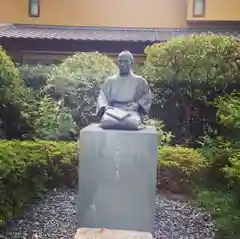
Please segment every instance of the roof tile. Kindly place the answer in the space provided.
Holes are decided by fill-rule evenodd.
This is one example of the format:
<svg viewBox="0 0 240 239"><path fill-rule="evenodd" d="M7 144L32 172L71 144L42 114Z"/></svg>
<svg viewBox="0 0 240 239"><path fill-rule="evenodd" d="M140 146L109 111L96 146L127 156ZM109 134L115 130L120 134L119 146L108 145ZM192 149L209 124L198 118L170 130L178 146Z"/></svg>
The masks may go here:
<svg viewBox="0 0 240 239"><path fill-rule="evenodd" d="M213 32L221 34L231 35L235 37L240 37L240 30L218 29L191 29L193 28L185 29L175 29L153 28L122 28L100 27L69 27L47 26L26 25L12 24L0 24L0 38L14 38L37 39L47 39L70 40L80 40L119 41L149 42L165 41L173 37L182 35L191 34L195 32Z"/></svg>

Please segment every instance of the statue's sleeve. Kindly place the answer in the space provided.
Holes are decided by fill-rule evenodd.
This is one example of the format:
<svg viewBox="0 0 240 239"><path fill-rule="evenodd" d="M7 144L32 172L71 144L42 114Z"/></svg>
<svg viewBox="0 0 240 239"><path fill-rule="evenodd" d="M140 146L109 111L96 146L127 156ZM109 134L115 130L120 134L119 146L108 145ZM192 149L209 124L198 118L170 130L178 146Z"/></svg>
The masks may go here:
<svg viewBox="0 0 240 239"><path fill-rule="evenodd" d="M150 87L148 83L145 79L142 79L140 89L141 87L141 96L137 103L139 104L140 108L140 113L145 114L145 115L148 114L152 103L152 93Z"/></svg>
<svg viewBox="0 0 240 239"><path fill-rule="evenodd" d="M107 82L106 80L100 90L100 92L98 96L97 101L96 112L97 116L101 118L103 116L105 109L106 106L109 106L110 87L110 83L107 79Z"/></svg>

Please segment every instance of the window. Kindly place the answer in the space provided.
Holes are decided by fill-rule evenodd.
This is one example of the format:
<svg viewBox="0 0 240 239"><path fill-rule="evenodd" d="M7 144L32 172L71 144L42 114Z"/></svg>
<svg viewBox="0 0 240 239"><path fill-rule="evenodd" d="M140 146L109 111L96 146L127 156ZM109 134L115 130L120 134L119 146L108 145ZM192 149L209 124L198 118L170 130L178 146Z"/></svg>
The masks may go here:
<svg viewBox="0 0 240 239"><path fill-rule="evenodd" d="M196 17L204 17L205 13L205 1L207 0L192 0L194 1L193 4L193 16Z"/></svg>
<svg viewBox="0 0 240 239"><path fill-rule="evenodd" d="M29 0L29 16L32 17L39 17L40 13L40 3L39 1L41 0Z"/></svg>

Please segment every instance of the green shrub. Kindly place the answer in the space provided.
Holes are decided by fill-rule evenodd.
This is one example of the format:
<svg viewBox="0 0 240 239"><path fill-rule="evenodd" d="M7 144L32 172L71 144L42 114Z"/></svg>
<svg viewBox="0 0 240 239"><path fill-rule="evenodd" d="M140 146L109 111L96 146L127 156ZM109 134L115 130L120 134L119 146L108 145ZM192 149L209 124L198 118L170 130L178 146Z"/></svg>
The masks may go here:
<svg viewBox="0 0 240 239"><path fill-rule="evenodd" d="M78 53L66 59L60 64L54 67L49 76L47 83L46 91L50 93L54 99L63 101L63 105L71 109L74 119L81 119L82 114L88 114L93 113L93 109L95 111L96 100L99 90L101 83L109 76L117 72L117 68L113 60L107 56L96 52L87 53Z"/></svg>
<svg viewBox="0 0 240 239"><path fill-rule="evenodd" d="M207 161L209 171L203 185L196 188L195 198L198 203L209 211L216 222L217 230L216 238L228 238L235 239L239 238L240 208L239 209L240 176L240 136L239 132L240 118L240 99L239 94L235 93L225 95L215 100L215 105L217 108L217 115L219 123L223 126L222 132L224 136L204 136L203 147L199 150L205 157Z"/></svg>
<svg viewBox="0 0 240 239"><path fill-rule="evenodd" d="M4 48L0 47L0 79L1 77L0 86L0 94L1 100L11 99L14 100L15 98L17 103L19 99L16 97L14 97L15 93L16 91L17 93L18 91L17 96L19 96L19 92L23 85L19 77L19 73L17 68L15 66L11 59L6 53L3 49Z"/></svg>
<svg viewBox="0 0 240 239"><path fill-rule="evenodd" d="M230 163L230 165L225 166L223 170L223 171L228 174L226 175L232 179L234 179L235 183L236 181L240 190L240 154L239 149L240 149L239 147L237 152L237 150L233 153L231 155L229 159Z"/></svg>
<svg viewBox="0 0 240 239"><path fill-rule="evenodd" d="M72 117L70 110L66 107L64 107L56 102L53 102L51 98L47 96L44 96L44 97L39 103L38 109L36 113L36 118L34 123L34 127L36 131L38 138L45 139L60 139L63 137L66 139L72 139L72 135L77 135L77 126Z"/></svg>
<svg viewBox="0 0 240 239"><path fill-rule="evenodd" d="M204 136L203 146L200 150L207 160L209 165L210 171L210 175L216 180L221 179L226 184L233 180L234 183L238 183L240 187L239 160L240 161L239 153L240 147L240 99L239 94L235 93L229 95L225 95L219 98L214 102L217 109L217 114L219 123L225 127L224 136Z"/></svg>
<svg viewBox="0 0 240 239"><path fill-rule="evenodd" d="M205 160L203 156L195 149L187 148L179 146L164 146L159 148L158 155L158 163L160 170L160 183L164 187L171 187L169 189L174 191L179 190L188 190L192 187L192 182L199 176L201 172L205 167Z"/></svg>
<svg viewBox="0 0 240 239"><path fill-rule="evenodd" d="M195 172L198 171L204 167L205 163L205 159L197 150L189 148L187 148L179 146L165 146L159 149L159 164L160 166L164 166L175 167L181 169L186 175L190 175Z"/></svg>
<svg viewBox="0 0 240 239"><path fill-rule="evenodd" d="M232 150L232 142L231 142L223 137L219 136L211 137L207 135L203 138L202 148L199 149L200 152L204 155L209 166L210 166L216 162L217 163L221 163L219 164L226 165L228 162L228 158L230 157Z"/></svg>
<svg viewBox="0 0 240 239"><path fill-rule="evenodd" d="M49 186L54 186L57 184L61 185L62 184L72 185L75 181L77 177L77 148L75 143L58 142L50 141L19 141L15 140L13 141L1 140L0 143L0 222L13 217L17 215L24 205L26 203L42 193Z"/></svg>
<svg viewBox="0 0 240 239"><path fill-rule="evenodd" d="M174 137L171 132L165 132L164 129L164 125L162 121L153 119L149 119L146 123L147 125L155 127L156 131L157 131L158 139L158 144L159 146L168 145L170 144L173 137Z"/></svg>
<svg viewBox="0 0 240 239"><path fill-rule="evenodd" d="M239 57L240 55L240 45L238 41L231 37L212 34L194 34L189 36L183 36L174 38L166 42L158 43L148 46L145 50L147 57L145 63L144 76L149 80L154 96L154 104L158 104L161 115L165 115L164 123L171 129L176 137L182 142L186 144L190 141L195 141L199 136L203 136L205 127L202 122L210 123L214 131L217 127L216 122L216 108L209 104L221 94L232 92L234 88L239 87L240 83L239 79L240 71Z"/></svg>
<svg viewBox="0 0 240 239"><path fill-rule="evenodd" d="M46 86L46 82L50 71L52 70L53 66L37 65L35 66L23 65L19 67L20 75L26 86L33 89L34 90L39 90L45 87Z"/></svg>
<svg viewBox="0 0 240 239"><path fill-rule="evenodd" d="M228 138L230 138L229 145L228 149L230 149L229 157L228 160L228 164L224 165L223 171L228 175L226 176L233 180L235 184L238 184L238 188L240 188L240 132L240 94L238 93L233 93L233 94L222 97L220 99L216 104L218 108L218 113L217 111L218 118L220 123L225 126L228 130Z"/></svg>
<svg viewBox="0 0 240 239"><path fill-rule="evenodd" d="M240 234L240 227L239 229L240 221L240 210L238 206L233 193L225 191L221 188L212 187L210 186L199 185L195 189L195 198L196 206L204 208L210 213L212 218L215 222L216 228L217 229L216 234L216 239L238 239Z"/></svg>
<svg viewBox="0 0 240 239"><path fill-rule="evenodd" d="M27 134L32 133L33 130L31 126L32 126L33 115L32 114L35 109L35 99L30 89L26 87L19 75L19 70L15 66L11 59L6 53L0 45L0 138L16 138L16 137L20 138Z"/></svg>
<svg viewBox="0 0 240 239"><path fill-rule="evenodd" d="M65 140L74 139L77 135L77 127L70 112L69 108L63 106L62 101L54 102L49 96L45 94L44 90L49 74L52 70L54 66L50 66L38 65L34 66L22 65L19 69L23 80L28 88L32 89L35 100L32 105L32 113L31 111L32 119L32 124L34 128L35 132L35 137L42 139L55 139L53 140L62 139L67 139Z"/></svg>
<svg viewBox="0 0 240 239"><path fill-rule="evenodd" d="M215 104L217 107L218 108L217 115L220 123L230 130L234 130L236 134L240 133L240 92L236 93L235 92L229 95L225 95L216 100ZM239 138L240 140L240 137L238 134Z"/></svg>
<svg viewBox="0 0 240 239"><path fill-rule="evenodd" d="M157 43L150 46L145 49L147 57L145 64L147 74L152 81L162 82L173 93L177 94L176 97L185 98L189 97L195 99L197 98L201 100L207 96L208 86L215 86L217 85L223 89L227 86L225 84L236 82L240 71L239 66L240 44L234 38L212 34L205 35L203 34L194 34L192 35L173 38L173 39L163 43ZM162 92L162 96L171 93L169 92ZM205 86L204 89L200 87Z"/></svg>
<svg viewBox="0 0 240 239"><path fill-rule="evenodd" d="M238 150L235 145L236 143L233 141L220 136L211 137L206 135L203 139L202 147L199 150L204 156L206 160L206 164L208 165L208 173L209 179L220 182L225 183L226 186L229 182L226 177L226 173L224 169L226 167L228 168L230 165L230 160L232 156L236 154Z"/></svg>
<svg viewBox="0 0 240 239"><path fill-rule="evenodd" d="M0 100L2 103L11 102L12 105L14 105L18 106L22 113L26 115L29 109L29 104L31 104L33 99L31 92L31 91L26 88L24 83L20 78L18 69L15 66L11 59L6 53L0 45Z"/></svg>

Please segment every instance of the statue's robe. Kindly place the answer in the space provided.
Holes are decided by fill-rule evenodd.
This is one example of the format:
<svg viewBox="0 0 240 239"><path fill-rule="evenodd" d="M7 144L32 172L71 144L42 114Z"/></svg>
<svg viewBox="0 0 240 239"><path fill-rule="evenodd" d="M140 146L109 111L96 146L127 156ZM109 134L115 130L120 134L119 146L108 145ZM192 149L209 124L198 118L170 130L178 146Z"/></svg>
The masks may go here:
<svg viewBox="0 0 240 239"><path fill-rule="evenodd" d="M100 127L104 128L127 129L138 129L142 128L142 124L143 120L148 114L151 106L152 100L152 94L148 83L145 79L139 76L132 73L127 76L121 76L118 74L112 76L106 79L100 91L97 102L97 114L101 119ZM106 106L115 108L123 110L121 112L113 111L116 117L111 116L111 114L106 114L107 110L105 113ZM135 101L138 105L138 109L135 111L131 111L127 110L127 104ZM111 109L108 110L111 111Z"/></svg>

